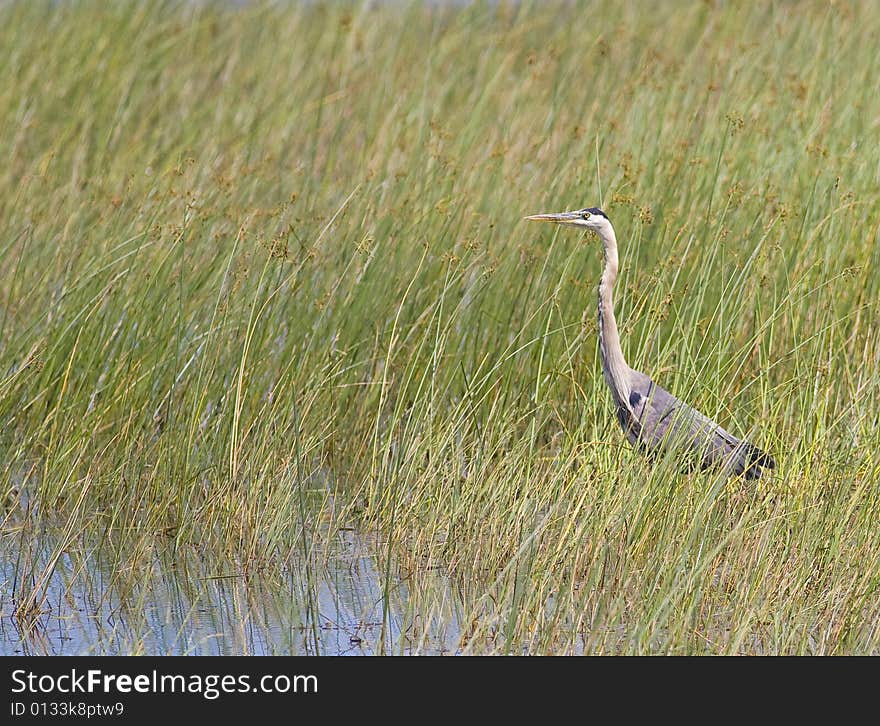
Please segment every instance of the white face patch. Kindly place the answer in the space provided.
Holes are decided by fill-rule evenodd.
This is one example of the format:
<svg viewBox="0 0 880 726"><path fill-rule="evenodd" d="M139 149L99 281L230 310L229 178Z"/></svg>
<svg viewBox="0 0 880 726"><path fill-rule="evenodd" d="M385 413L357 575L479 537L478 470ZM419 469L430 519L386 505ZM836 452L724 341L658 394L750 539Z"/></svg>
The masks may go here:
<svg viewBox="0 0 880 726"><path fill-rule="evenodd" d="M534 221L553 222L553 223L584 228L598 232L610 229L610 222L602 211L597 208L585 208L580 210L557 213L533 215L526 218Z"/></svg>
<svg viewBox="0 0 880 726"><path fill-rule="evenodd" d="M604 229L610 224L607 218L601 215L593 213L588 213L589 215L586 219L582 218L575 223L579 226L582 226L592 230L597 231Z"/></svg>

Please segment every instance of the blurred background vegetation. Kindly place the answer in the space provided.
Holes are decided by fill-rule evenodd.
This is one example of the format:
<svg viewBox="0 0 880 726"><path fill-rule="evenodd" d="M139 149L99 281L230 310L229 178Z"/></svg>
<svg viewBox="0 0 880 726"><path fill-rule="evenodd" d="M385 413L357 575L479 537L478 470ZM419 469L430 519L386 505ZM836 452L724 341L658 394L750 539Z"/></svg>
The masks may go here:
<svg viewBox="0 0 880 726"><path fill-rule="evenodd" d="M455 626L447 648L459 652L862 653L878 650L880 331L878 272L880 9L870 3L280 3L7 2L0 10L0 465L3 507L3 613L17 624L7 648L79 597L111 612L160 597L138 578L194 560L209 574L280 578L294 595L285 616L303 630L308 652L330 652L319 629L335 616L321 606L345 532L364 536L375 571L379 615L363 635L380 652L433 652L440 629ZM594 300L602 253L592 239L521 223L524 215L597 205L616 226L623 265L615 299L628 361L735 432L772 451L780 466L758 484L693 475L636 457L618 429L597 361ZM117 652L162 652L132 624ZM408 593L392 618L389 601Z"/></svg>

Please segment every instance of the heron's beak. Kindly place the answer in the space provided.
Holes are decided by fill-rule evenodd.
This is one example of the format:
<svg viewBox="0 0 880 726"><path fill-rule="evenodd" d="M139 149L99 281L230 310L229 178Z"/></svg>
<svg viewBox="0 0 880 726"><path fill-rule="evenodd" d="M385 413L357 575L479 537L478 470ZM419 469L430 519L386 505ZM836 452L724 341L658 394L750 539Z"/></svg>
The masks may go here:
<svg viewBox="0 0 880 726"><path fill-rule="evenodd" d="M549 222L561 224L571 223L582 218L582 212L563 212L561 213L542 214L527 216L525 219L533 221Z"/></svg>

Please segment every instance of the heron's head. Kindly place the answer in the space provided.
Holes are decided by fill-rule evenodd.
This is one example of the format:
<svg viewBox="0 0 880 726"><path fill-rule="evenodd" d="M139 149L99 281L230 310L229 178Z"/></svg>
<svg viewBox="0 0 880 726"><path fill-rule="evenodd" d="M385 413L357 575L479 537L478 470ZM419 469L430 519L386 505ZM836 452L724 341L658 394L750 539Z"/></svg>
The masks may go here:
<svg viewBox="0 0 880 726"><path fill-rule="evenodd" d="M566 212L534 215L525 218L529 220L545 222L581 227L596 232L602 232L610 228L610 222L607 216L601 209L595 207Z"/></svg>

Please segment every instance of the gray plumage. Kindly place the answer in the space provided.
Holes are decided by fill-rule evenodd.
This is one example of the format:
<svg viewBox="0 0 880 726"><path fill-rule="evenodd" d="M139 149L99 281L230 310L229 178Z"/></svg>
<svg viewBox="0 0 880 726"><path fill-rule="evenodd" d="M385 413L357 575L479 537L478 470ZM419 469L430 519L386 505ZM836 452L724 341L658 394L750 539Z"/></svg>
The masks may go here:
<svg viewBox="0 0 880 726"><path fill-rule="evenodd" d="M631 370L629 374L629 406L617 406L617 415L630 443L653 455L674 446L687 468L707 468L721 467L728 476L744 475L747 480L761 477L762 468L775 468L775 462L768 454L746 441L739 439L701 413L656 384L642 372Z"/></svg>
<svg viewBox="0 0 880 726"><path fill-rule="evenodd" d="M758 479L766 468L773 469L776 463L771 456L748 442L737 438L707 417L657 385L645 374L630 368L623 357L613 306L612 292L619 265L616 237L608 216L596 207L569 212L531 216L526 219L576 226L595 232L603 243L605 265L598 289L599 345L604 377L612 395L618 419L629 442L652 457L670 451L686 468L719 469L729 476L743 475L747 479Z"/></svg>

